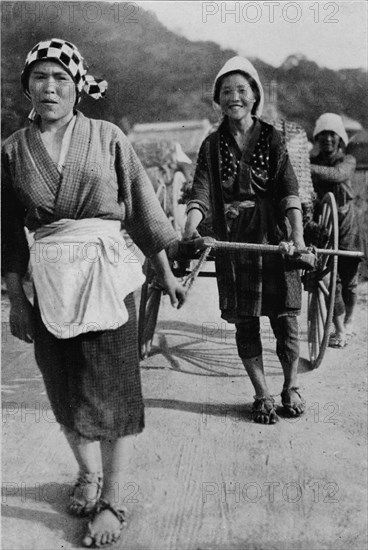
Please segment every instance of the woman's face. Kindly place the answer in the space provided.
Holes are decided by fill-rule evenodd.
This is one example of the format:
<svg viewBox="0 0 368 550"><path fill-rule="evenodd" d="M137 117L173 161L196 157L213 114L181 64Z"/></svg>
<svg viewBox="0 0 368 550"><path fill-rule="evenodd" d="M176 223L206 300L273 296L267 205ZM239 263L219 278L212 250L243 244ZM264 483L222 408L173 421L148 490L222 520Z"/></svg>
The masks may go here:
<svg viewBox="0 0 368 550"><path fill-rule="evenodd" d="M237 73L224 77L223 82L222 80L219 97L220 106L224 115L228 116L231 120L251 119L251 115L252 109L256 100L254 93L247 79L241 73Z"/></svg>
<svg viewBox="0 0 368 550"><path fill-rule="evenodd" d="M321 152L327 154L332 154L337 152L339 147L340 140L340 136L336 133L332 131L323 131L318 134L316 139L319 146Z"/></svg>
<svg viewBox="0 0 368 550"><path fill-rule="evenodd" d="M35 64L30 73L28 87L34 108L44 121L51 122L61 121L68 118L73 110L76 100L76 91L75 84L72 78L59 63L52 61L40 61Z"/></svg>

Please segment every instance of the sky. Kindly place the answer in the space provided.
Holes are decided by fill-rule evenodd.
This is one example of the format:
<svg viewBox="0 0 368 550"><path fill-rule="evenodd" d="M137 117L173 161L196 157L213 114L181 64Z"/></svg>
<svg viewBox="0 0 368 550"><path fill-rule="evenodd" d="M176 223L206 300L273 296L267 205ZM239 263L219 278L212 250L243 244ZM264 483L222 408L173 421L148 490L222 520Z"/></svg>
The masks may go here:
<svg viewBox="0 0 368 550"><path fill-rule="evenodd" d="M368 69L368 53L367 27L368 1L363 1L339 2L310 1L286 2L279 1L249 2L198 1L192 2L175 1L155 2L134 2L146 9L152 10L166 27L192 40L207 40L217 42L224 48L231 48L241 55L252 57L257 57L277 68L289 54L301 53L321 66L336 70L343 68L359 68Z"/></svg>

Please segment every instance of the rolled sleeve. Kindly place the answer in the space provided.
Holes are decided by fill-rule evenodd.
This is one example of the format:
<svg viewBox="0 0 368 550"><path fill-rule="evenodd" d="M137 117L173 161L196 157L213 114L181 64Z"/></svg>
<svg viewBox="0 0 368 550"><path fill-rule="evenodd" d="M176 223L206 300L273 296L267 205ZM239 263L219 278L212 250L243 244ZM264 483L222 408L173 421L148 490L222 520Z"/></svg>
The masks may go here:
<svg viewBox="0 0 368 550"><path fill-rule="evenodd" d="M356 162L355 158L351 155L346 155L344 159L335 166L327 166L315 164L312 163L311 166L312 174L318 176L319 183L324 183L328 184L328 185L332 183L337 184L342 183L349 179L353 177L356 167Z"/></svg>
<svg viewBox="0 0 368 550"><path fill-rule="evenodd" d="M206 139L202 144L199 153L191 191L190 201L188 203L187 212L193 208L199 209L205 218L210 205L209 169L205 151L205 147Z"/></svg>
<svg viewBox="0 0 368 550"><path fill-rule="evenodd" d="M297 209L301 211L301 202L299 196L295 195L288 195L290 196L283 197L280 202L280 208L283 214L284 214L290 209Z"/></svg>
<svg viewBox="0 0 368 550"><path fill-rule="evenodd" d="M186 209L186 214L187 214L192 210L196 209L200 211L202 215L202 219L203 217L204 219L207 209L205 204L194 201L189 201L189 202Z"/></svg>
<svg viewBox="0 0 368 550"><path fill-rule="evenodd" d="M277 160L275 197L281 208L284 212L290 208L297 208L301 209L300 200L298 204L296 200L299 198L299 187L297 179L287 151L286 142L284 137L281 133L274 129L271 146L276 155ZM297 206L288 206L290 197L292 197L290 204L294 204Z"/></svg>

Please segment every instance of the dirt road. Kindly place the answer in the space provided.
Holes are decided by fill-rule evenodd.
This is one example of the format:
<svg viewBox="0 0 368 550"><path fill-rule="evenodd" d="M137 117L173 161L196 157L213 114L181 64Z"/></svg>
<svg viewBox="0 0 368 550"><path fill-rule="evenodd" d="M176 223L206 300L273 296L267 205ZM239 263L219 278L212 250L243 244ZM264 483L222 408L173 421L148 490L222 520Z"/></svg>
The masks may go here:
<svg viewBox="0 0 368 550"><path fill-rule="evenodd" d="M319 370L301 372L300 388L308 403L306 414L297 420L284 418L280 409L280 421L274 426L264 426L252 423L249 416L254 393L236 354L233 328L219 318L214 280L198 279L185 308L175 311L164 297L154 344L153 355L141 364L146 410L146 429L134 442L134 452L126 476L126 484L116 492L130 511L129 524L117 548L132 550L360 550L366 549L367 519L366 501L367 343L367 316L368 282L360 283L355 338L344 350L329 349ZM53 550L79 548L86 521L72 518L65 513L67 497L76 472L76 465L52 415L30 347L14 340L6 331L3 344L3 548L7 550ZM275 345L267 320L262 319L266 371L272 393L280 400L282 372L274 354ZM300 320L303 357L307 356L305 329L306 320L304 315Z"/></svg>

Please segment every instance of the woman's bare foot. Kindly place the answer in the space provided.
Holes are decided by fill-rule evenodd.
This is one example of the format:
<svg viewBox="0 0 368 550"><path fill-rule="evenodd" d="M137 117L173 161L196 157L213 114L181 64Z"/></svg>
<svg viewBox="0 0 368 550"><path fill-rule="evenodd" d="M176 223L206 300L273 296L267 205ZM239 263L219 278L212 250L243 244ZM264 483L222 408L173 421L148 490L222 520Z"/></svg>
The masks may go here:
<svg viewBox="0 0 368 550"><path fill-rule="evenodd" d="M117 541L120 536L122 528L126 521L126 513L125 509L117 509L107 501L101 499L97 506L92 520L88 524L87 532L82 542L83 546L88 547L102 547L110 545Z"/></svg>
<svg viewBox="0 0 368 550"><path fill-rule="evenodd" d="M287 413L292 417L299 416L304 413L305 409L306 403L300 394L297 387L293 387L289 388L283 388L281 395L282 404Z"/></svg>
<svg viewBox="0 0 368 550"><path fill-rule="evenodd" d="M330 333L328 344L329 347L336 348L344 348L347 344L347 337L345 332L336 332L331 334Z"/></svg>
<svg viewBox="0 0 368 550"><path fill-rule="evenodd" d="M275 424L278 420L278 418L275 407L275 402L272 396L268 395L266 396L261 396L259 397L255 396L255 400L253 404L252 411L252 417L253 421L257 423L268 424Z"/></svg>

